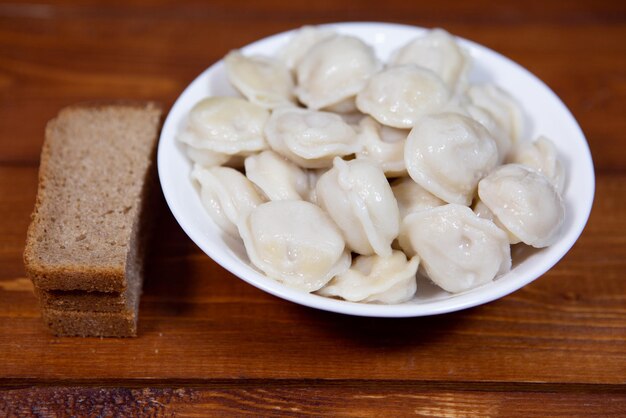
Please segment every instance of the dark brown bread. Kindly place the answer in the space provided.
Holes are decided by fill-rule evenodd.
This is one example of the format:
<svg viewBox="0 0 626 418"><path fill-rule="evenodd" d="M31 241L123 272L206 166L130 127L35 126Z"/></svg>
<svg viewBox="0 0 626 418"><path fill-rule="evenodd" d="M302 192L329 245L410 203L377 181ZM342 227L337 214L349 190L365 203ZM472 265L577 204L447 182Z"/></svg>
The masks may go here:
<svg viewBox="0 0 626 418"><path fill-rule="evenodd" d="M41 159L37 200L28 233L24 257L26 270L36 287L45 290L78 290L122 293L132 283L141 281L141 211L148 189L161 115L161 110L152 103L139 104L117 104L74 106L62 110L58 116L48 124Z"/></svg>
<svg viewBox="0 0 626 418"><path fill-rule="evenodd" d="M27 237L24 259L27 273L32 279L40 299L44 320L55 335L74 336L130 337L136 335L138 306L143 278L146 237L149 231L155 183L155 167L153 163L162 111L152 103L118 103L110 104L73 106L65 109L48 124L41 159L38 194Z"/></svg>
<svg viewBox="0 0 626 418"><path fill-rule="evenodd" d="M58 336L105 337L134 337L137 333L137 310L120 312L89 312L69 311L50 309L43 309L42 314L44 322L53 333Z"/></svg>
<svg viewBox="0 0 626 418"><path fill-rule="evenodd" d="M140 286L136 285L134 286L130 285L123 293L109 292L64 291L51 291L41 290L36 288L35 291L42 309L51 309L63 311L106 312L117 312L132 311L135 305L135 301L139 299Z"/></svg>

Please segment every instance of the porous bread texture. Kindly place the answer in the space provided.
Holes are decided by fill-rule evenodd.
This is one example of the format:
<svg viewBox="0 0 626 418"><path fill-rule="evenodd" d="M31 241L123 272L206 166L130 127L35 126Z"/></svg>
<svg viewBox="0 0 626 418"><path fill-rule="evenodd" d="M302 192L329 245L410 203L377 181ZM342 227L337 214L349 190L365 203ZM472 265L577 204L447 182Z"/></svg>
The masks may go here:
<svg viewBox="0 0 626 418"><path fill-rule="evenodd" d="M60 336L101 337L134 337L137 333L137 310L120 312L90 312L68 311L52 309L43 309L42 314L44 322L53 334Z"/></svg>
<svg viewBox="0 0 626 418"><path fill-rule="evenodd" d="M142 231L141 211L148 189L162 111L154 103L130 104L77 105L62 110L57 117L48 123L39 172L39 187L34 211L28 232L24 258L26 270L36 287L43 290L77 290L122 293L132 283L141 282L142 269L140 244Z"/></svg>

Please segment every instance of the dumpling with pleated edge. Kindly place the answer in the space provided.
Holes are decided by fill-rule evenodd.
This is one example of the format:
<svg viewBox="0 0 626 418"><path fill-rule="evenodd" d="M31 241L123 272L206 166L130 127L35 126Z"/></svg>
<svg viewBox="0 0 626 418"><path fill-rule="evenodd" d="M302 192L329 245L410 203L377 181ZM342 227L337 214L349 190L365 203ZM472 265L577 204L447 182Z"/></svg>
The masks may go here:
<svg viewBox="0 0 626 418"><path fill-rule="evenodd" d="M233 237L239 237L237 225L241 217L246 215L257 206L264 202L265 198L260 194L252 183L241 173L233 168L223 167L217 167L205 168L195 164L190 177L199 183L201 201L206 211L220 228Z"/></svg>
<svg viewBox="0 0 626 418"><path fill-rule="evenodd" d="M345 161L340 158L335 158L332 169L326 172L318 181L316 187L317 203L327 211L342 231L349 248L353 251L363 255L377 254L383 256L391 255L391 243L398 236L400 222L398 206L390 186L381 168L368 160L357 160Z"/></svg>
<svg viewBox="0 0 626 418"><path fill-rule="evenodd" d="M441 77L451 90L460 89L465 86L470 65L470 59L468 55L457 43L453 36L443 29L437 28L428 31L423 35L417 37L393 53L389 61L389 66L408 64L414 64L429 69Z"/></svg>
<svg viewBox="0 0 626 418"><path fill-rule="evenodd" d="M251 262L268 276L290 287L308 292L319 290L335 276L345 272L351 265L351 254L346 248L345 242L338 227L322 209L312 203L299 200L279 200L261 204L239 223L239 231Z"/></svg>
<svg viewBox="0 0 626 418"><path fill-rule="evenodd" d="M338 115L333 113L288 107L274 110L265 128L265 134L270 147L275 151L300 166L306 168L320 168L331 167L333 157L351 155L360 149L356 131Z"/></svg>
<svg viewBox="0 0 626 418"><path fill-rule="evenodd" d="M245 170L247 178L250 180L266 195L269 200L300 200L307 199L310 191L310 177L307 170L303 169L271 150L267 150L257 154L252 155L246 158L245 163Z"/></svg>
<svg viewBox="0 0 626 418"><path fill-rule="evenodd" d="M267 110L244 99L233 97L216 97L204 98L192 108L188 116L186 126L177 138L182 142L194 148L211 151L220 154L234 155L260 151L268 147L264 137L264 131L265 125L269 118L270 114Z"/></svg>
<svg viewBox="0 0 626 418"><path fill-rule="evenodd" d="M227 75L232 85L252 103L269 109L289 105L295 105L294 86L293 78L291 73L284 63L275 58L261 55L245 56L239 51L232 51L223 58Z"/></svg>
<svg viewBox="0 0 626 418"><path fill-rule="evenodd" d="M300 101L310 109L320 109L337 104L354 96L362 90L370 77L379 71L382 67L382 63L378 60L372 47L356 37L344 35L335 35L316 43L299 62L296 68L297 82L296 93Z"/></svg>
<svg viewBox="0 0 626 418"><path fill-rule="evenodd" d="M447 204L408 215L404 220L399 240L403 243L403 247L410 247L419 257L427 275L433 282L448 292L459 293L492 281L500 275L509 271L511 267L510 247L506 233L489 220L479 218L466 206L455 204Z"/></svg>
<svg viewBox="0 0 626 418"><path fill-rule="evenodd" d="M400 251L393 251L389 257L383 257L376 255L367 256L361 255L355 258L350 269L345 272L334 277L326 286L319 290L317 294L329 297L337 297L354 302L393 304L398 304L412 299L416 291L416 275L419 263L419 257L413 257L408 261L405 254Z"/></svg>
<svg viewBox="0 0 626 418"><path fill-rule="evenodd" d="M499 167L479 182L478 191L480 199L506 228L515 236L526 244L539 248L551 245L557 240L565 215L565 209L562 199L553 183L545 176L530 168L517 164L508 164Z"/></svg>
<svg viewBox="0 0 626 418"><path fill-rule="evenodd" d="M444 82L430 70L410 64L386 69L372 76L368 81L366 85L358 94L356 100L357 108L362 112L371 116L379 122L384 125L402 129L409 129L415 126L422 117L430 113L436 112L445 106L449 99L450 93Z"/></svg>
<svg viewBox="0 0 626 418"><path fill-rule="evenodd" d="M529 142L519 142L513 150L508 162L520 164L533 169L546 176L555 186L561 196L565 188L565 175L563 166L558 157L556 148L553 142L548 138L544 136L540 136L535 141Z"/></svg>
<svg viewBox="0 0 626 418"><path fill-rule="evenodd" d="M478 182L496 167L498 159L498 153L495 141L485 127L472 119L457 113L440 113L424 117L418 126L411 130L406 142L404 156L407 169L410 177L428 191L446 202L467 205L471 204Z"/></svg>

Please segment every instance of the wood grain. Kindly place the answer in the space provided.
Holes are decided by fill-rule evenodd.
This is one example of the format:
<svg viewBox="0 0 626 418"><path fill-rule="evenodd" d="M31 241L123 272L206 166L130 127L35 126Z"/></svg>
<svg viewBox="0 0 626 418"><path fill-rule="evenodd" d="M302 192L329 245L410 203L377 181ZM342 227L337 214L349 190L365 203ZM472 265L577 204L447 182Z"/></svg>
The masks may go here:
<svg viewBox="0 0 626 418"><path fill-rule="evenodd" d="M0 393L0 415L21 417L35 415L39 417L54 417L62 415L135 416L165 416L194 417L212 415L277 417L286 416L316 416L365 417L380 416L383 409L388 416L435 416L492 417L496 416L517 417L544 417L549 410L552 417L596 417L623 416L626 412L626 393L574 392L550 392L542 393L523 391L477 391L453 389L428 388L385 381L375 385L359 382L253 382L236 385L215 384L210 387L144 388L89 388L55 387L15 389Z"/></svg>
<svg viewBox="0 0 626 418"><path fill-rule="evenodd" d="M90 1L63 0L52 2L0 2L0 416L110 415L205 416L209 411L215 415L460 416L626 416L626 150L624 146L626 89L626 3L613 1L519 1L494 3L488 0L420 2L390 1L198 1ZM158 100L167 108L194 77L231 50L265 36L307 24L346 20L395 22L431 27L439 26L505 54L536 74L563 99L583 128L591 148L597 173L596 197L591 217L582 237L560 263L535 282L498 301L461 312L427 318L391 320L349 317L301 307L271 296L237 279L203 254L182 232L162 201L154 210L161 214L140 310L138 339L54 338L46 332L21 261L24 239L36 193L37 168L45 124L63 106L85 100L121 98Z"/></svg>
<svg viewBox="0 0 626 418"><path fill-rule="evenodd" d="M626 268L626 247L623 243L626 226L626 175L599 176L594 212L581 239L562 262L536 282L499 301L465 311L428 318L390 319L359 318L317 311L274 298L232 276L198 250L184 235L162 205L163 214L141 305L138 339L125 341L121 348L118 340L55 338L47 335L40 322L38 308L19 266L32 195L16 199L20 190L34 190L36 178L34 167L0 168L0 179L22 179L0 182L0 199L13 195L8 202L0 201L0 207L19 206L21 215L8 225L0 224L5 242L2 254L5 264L14 266L13 274L0 276L0 356L0 377L36 380L80 379L88 369L90 379L215 379L260 378L391 379L424 381L529 382L626 384L626 283L623 279ZM67 356L71 352L79 352L81 356Z"/></svg>

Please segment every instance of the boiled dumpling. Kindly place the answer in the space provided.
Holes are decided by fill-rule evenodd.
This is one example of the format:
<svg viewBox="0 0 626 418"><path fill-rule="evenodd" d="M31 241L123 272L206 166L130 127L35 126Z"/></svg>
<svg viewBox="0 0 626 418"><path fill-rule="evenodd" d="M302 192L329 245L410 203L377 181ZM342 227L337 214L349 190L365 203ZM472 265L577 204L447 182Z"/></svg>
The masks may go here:
<svg viewBox="0 0 626 418"><path fill-rule="evenodd" d="M384 170L386 177L396 177L406 175L406 168L404 160L404 146L408 131L389 127L380 124L370 117L365 117L359 122L358 139L362 148L356 155L357 159L367 159L379 165Z"/></svg>
<svg viewBox="0 0 626 418"><path fill-rule="evenodd" d="M397 304L412 299L416 291L416 275L419 262L419 257L414 257L407 261L406 255L400 251L393 251L389 257L382 257L377 255L356 257L350 269L332 279L326 286L319 290L317 294L329 297L337 297L354 302L374 302L388 304Z"/></svg>
<svg viewBox="0 0 626 418"><path fill-rule="evenodd" d="M508 162L521 164L536 170L547 177L556 187L558 192L562 194L565 184L565 179L564 170L557 156L556 148L551 140L544 136L540 136L539 138L532 142L519 143L514 150Z"/></svg>
<svg viewBox="0 0 626 418"><path fill-rule="evenodd" d="M414 64L429 69L442 78L453 91L458 81L464 77L469 67L466 55L449 33L441 29L434 29L427 32L425 35L418 37L395 52L392 56L390 61L390 65Z"/></svg>
<svg viewBox="0 0 626 418"><path fill-rule="evenodd" d="M414 65L404 65L387 69L371 77L364 89L359 92L356 102L358 109L362 112L370 115L384 125L399 128L412 128L426 114L438 111L446 104L449 98L449 91L441 79L431 71Z"/></svg>
<svg viewBox="0 0 626 418"><path fill-rule="evenodd" d="M336 156L343 156L355 153L360 147L355 130L339 116L332 113L296 108L281 108L273 111L265 129L266 138L272 149L302 167L307 168L322 168L332 166L332 159Z"/></svg>
<svg viewBox="0 0 626 418"><path fill-rule="evenodd" d="M419 256L429 278L436 284L448 292L461 292L491 281L496 277L510 270L511 264L510 247L506 233L489 220L479 218L468 207L455 204L448 204L407 215L403 222L403 237Z"/></svg>
<svg viewBox="0 0 626 418"><path fill-rule="evenodd" d="M495 85L489 84L473 85L468 88L466 93L472 103L477 106L489 112L510 138L515 143L522 137L523 131L523 114L519 105L511 95Z"/></svg>
<svg viewBox="0 0 626 418"><path fill-rule="evenodd" d="M235 169L224 167L218 167L204 168L196 165L191 174L192 178L199 183L201 200L204 207L216 224L233 237L238 237L237 225L241 217L245 217L249 212L265 200L257 191L254 186L245 176Z"/></svg>
<svg viewBox="0 0 626 418"><path fill-rule="evenodd" d="M373 49L357 37L343 35L334 35L315 44L300 61L296 68L297 82L296 94L301 102L311 109L320 109L338 103L355 95L364 87L368 79L381 68L381 64L376 57Z"/></svg>
<svg viewBox="0 0 626 418"><path fill-rule="evenodd" d="M310 48L319 42L335 35L335 32L331 30L312 26L303 26L292 35L287 43L278 53L278 58L285 63L286 66L291 69L295 69L304 56L305 57Z"/></svg>
<svg viewBox="0 0 626 418"><path fill-rule="evenodd" d="M195 148L206 149L211 151L230 155L262 150L268 147L264 138L263 131L270 114L266 109L240 98L230 97L209 97L197 103L190 112L186 129L178 136L179 140Z"/></svg>
<svg viewBox="0 0 626 418"><path fill-rule="evenodd" d="M339 158L335 158L334 167L323 175L318 181L316 187L317 203L327 211L342 231L350 249L360 254L367 255L377 254L383 256L389 256L391 252L391 244L398 234L399 230L399 213L397 203L383 172L378 166L366 160L357 160L345 161Z"/></svg>
<svg viewBox="0 0 626 418"><path fill-rule="evenodd" d="M492 221L497 226L505 232L506 232L509 240L509 244L516 244L520 242L520 239L513 234L504 226L487 206L479 199L477 199L473 207L473 211L478 217Z"/></svg>
<svg viewBox="0 0 626 418"><path fill-rule="evenodd" d="M209 167L218 166L223 164L227 162L232 157L231 155L217 152L206 149L196 148L186 144L186 153L189 158L192 162L196 163L201 166L205 167Z"/></svg>
<svg viewBox="0 0 626 418"><path fill-rule="evenodd" d="M268 276L290 287L309 292L318 290L335 276L344 272L350 267L351 256L345 247L345 243L338 228L324 211L312 203L298 200L273 201L260 205L239 223L239 230L251 262Z"/></svg>
<svg viewBox="0 0 626 418"><path fill-rule="evenodd" d="M409 177L404 177L393 182L391 186L392 190L397 201L400 215L400 219L404 219L408 214L439 206L446 204L446 202L440 199L425 189L414 181Z"/></svg>
<svg viewBox="0 0 626 418"><path fill-rule="evenodd" d="M465 116L453 113L442 113L426 116L410 133L405 144L405 161L408 172L412 179L436 196L447 202L467 205L471 204L478 182L496 166L498 159L498 153L495 142L488 131L480 124Z"/></svg>
<svg viewBox="0 0 626 418"><path fill-rule="evenodd" d="M262 190L269 200L294 200L307 199L309 192L309 175L306 170L285 159L273 151L267 150L257 154L246 157L245 164L246 177Z"/></svg>
<svg viewBox="0 0 626 418"><path fill-rule="evenodd" d="M516 164L509 164L500 167L479 182L478 191L481 200L508 230L526 244L539 248L549 246L557 240L559 231L564 219L564 206L561 198L555 187L546 177L532 169Z"/></svg>
<svg viewBox="0 0 626 418"><path fill-rule="evenodd" d="M263 56L245 56L238 51L231 51L224 59L227 76L232 84L251 102L265 108L271 109L281 106L294 104L295 98L293 94L294 83L289 69L280 61L275 58Z"/></svg>

